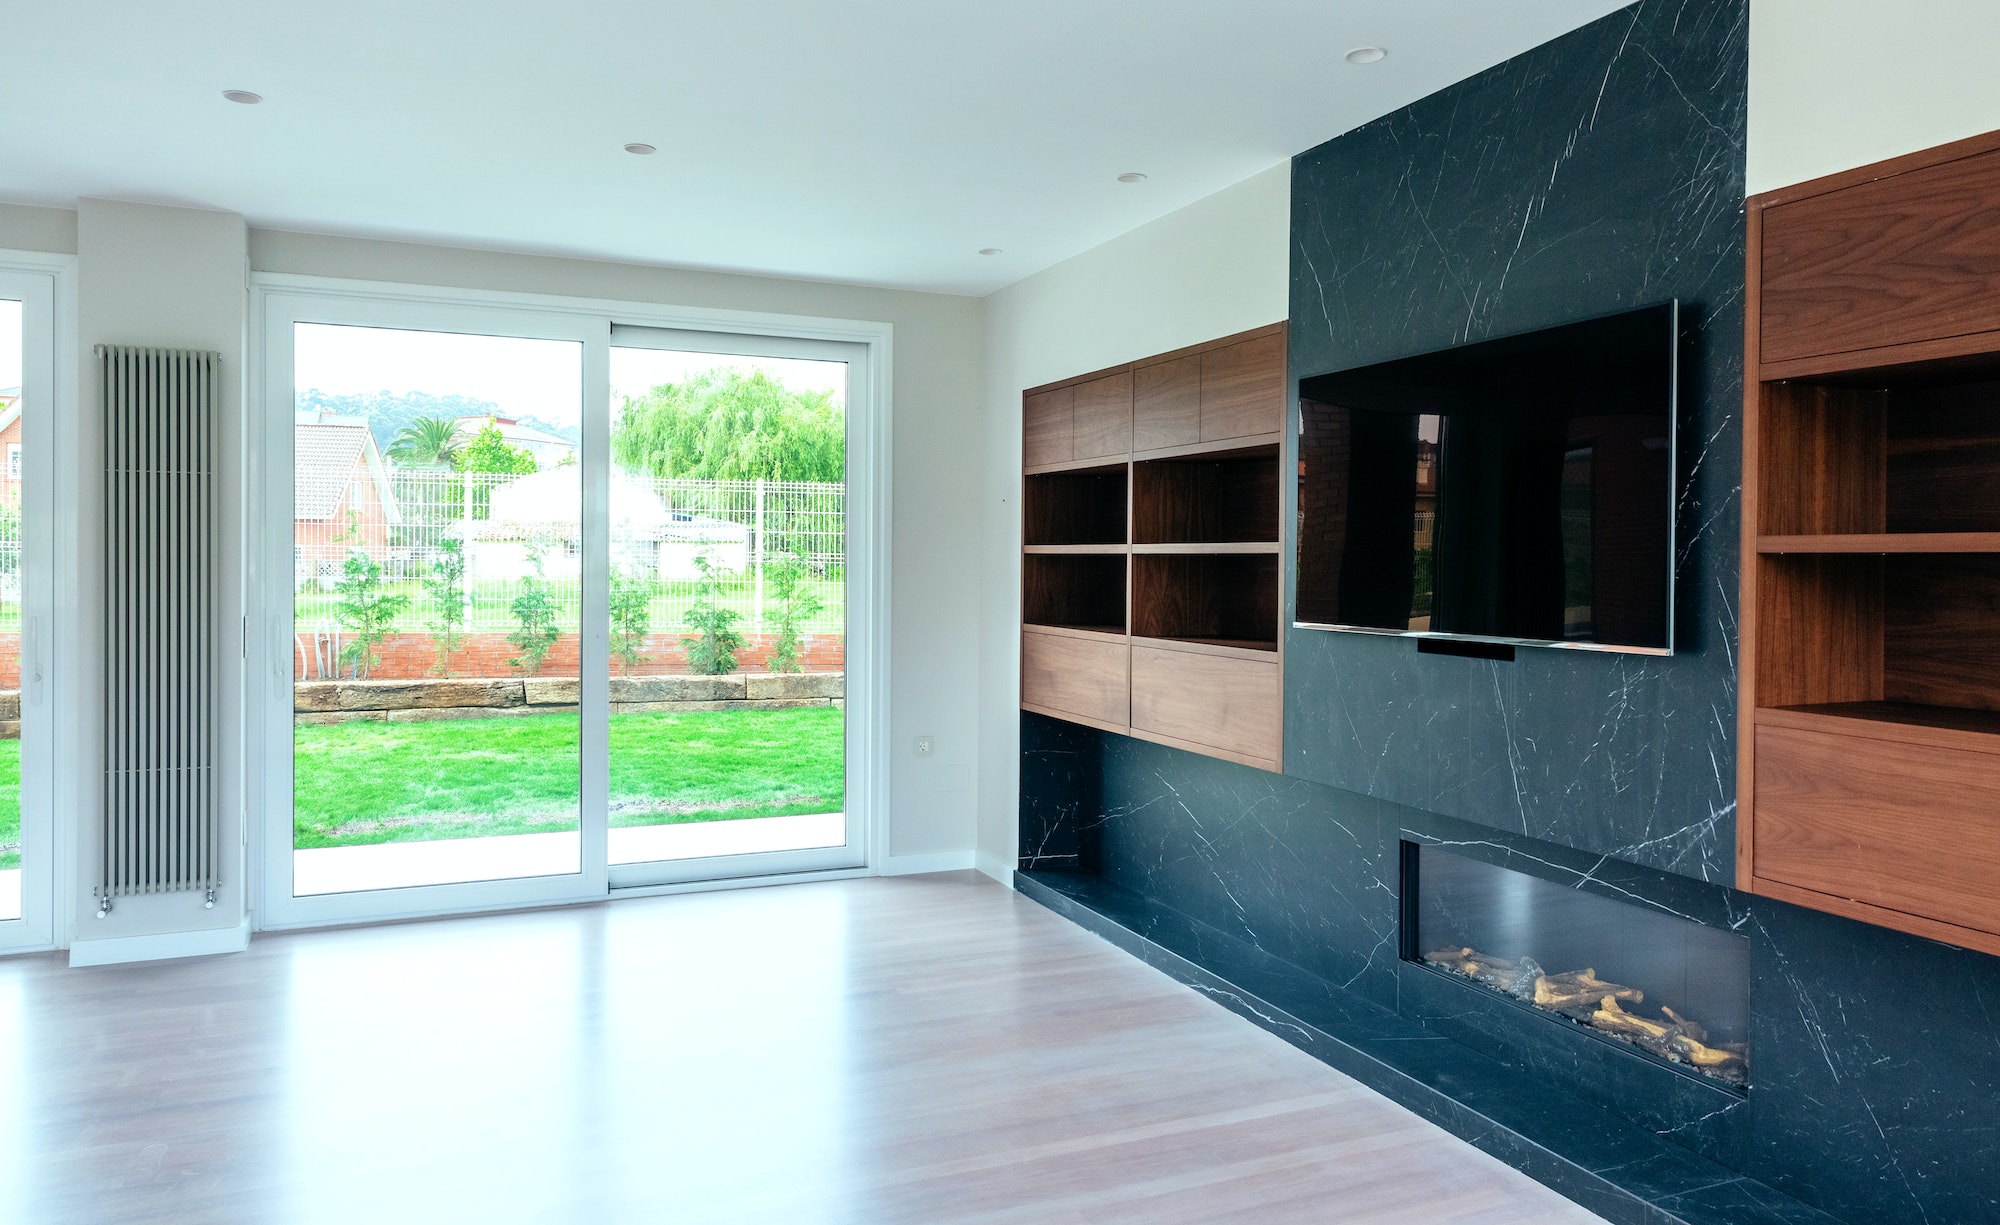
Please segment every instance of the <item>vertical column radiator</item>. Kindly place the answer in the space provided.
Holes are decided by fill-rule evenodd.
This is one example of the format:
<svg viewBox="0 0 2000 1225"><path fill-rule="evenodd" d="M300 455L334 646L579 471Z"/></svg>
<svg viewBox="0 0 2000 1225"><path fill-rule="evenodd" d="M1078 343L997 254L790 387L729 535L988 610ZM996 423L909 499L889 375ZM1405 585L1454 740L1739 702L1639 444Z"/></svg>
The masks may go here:
<svg viewBox="0 0 2000 1225"><path fill-rule="evenodd" d="M117 897L202 890L213 907L219 874L214 784L210 443L222 356L218 353L129 346L96 346L102 376L104 443L105 786L98 915L104 918Z"/></svg>

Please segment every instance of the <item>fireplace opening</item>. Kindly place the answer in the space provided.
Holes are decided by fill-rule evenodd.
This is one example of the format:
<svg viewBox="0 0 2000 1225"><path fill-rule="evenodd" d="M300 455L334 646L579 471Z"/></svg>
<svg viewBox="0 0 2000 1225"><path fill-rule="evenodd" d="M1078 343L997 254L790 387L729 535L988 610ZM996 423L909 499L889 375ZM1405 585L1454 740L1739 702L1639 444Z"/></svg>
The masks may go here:
<svg viewBox="0 0 2000 1225"><path fill-rule="evenodd" d="M1739 1088L1748 1083L1748 940L1740 934L1683 917L1644 901L1624 901L1434 846L1403 843L1403 957L1566 1023L1692 1073Z"/></svg>

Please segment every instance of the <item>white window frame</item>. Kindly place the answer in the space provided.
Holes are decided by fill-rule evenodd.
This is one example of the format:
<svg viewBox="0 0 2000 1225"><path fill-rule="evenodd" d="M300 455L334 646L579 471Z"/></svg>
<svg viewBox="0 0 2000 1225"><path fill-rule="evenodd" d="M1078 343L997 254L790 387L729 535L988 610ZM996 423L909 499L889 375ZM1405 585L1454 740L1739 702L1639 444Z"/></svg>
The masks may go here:
<svg viewBox="0 0 2000 1225"><path fill-rule="evenodd" d="M60 476L78 469L75 257L0 249L0 295L23 302L22 449L38 462L21 472L22 569L21 700L22 918L0 922L0 954L51 949L67 944L71 933L75 845L80 815L74 746L81 743L80 712L74 694L85 679L69 666L79 617L80 483Z"/></svg>
<svg viewBox="0 0 2000 1225"><path fill-rule="evenodd" d="M862 875L881 870L888 860L888 675L892 328L885 323L267 273L252 274L252 409L249 426L252 504L266 508L251 521L249 675L253 744L249 755L254 928L268 930L585 901L616 895ZM267 508L291 501L293 405L291 327L301 321L581 340L584 352L585 574L582 614L582 873L298 898L291 894L293 589L291 524ZM847 846L822 853L776 852L743 864L717 859L683 862L664 874L606 870L609 624L607 568L588 561L608 557L608 354L613 323L692 334L719 352L745 336L849 361L847 732Z"/></svg>

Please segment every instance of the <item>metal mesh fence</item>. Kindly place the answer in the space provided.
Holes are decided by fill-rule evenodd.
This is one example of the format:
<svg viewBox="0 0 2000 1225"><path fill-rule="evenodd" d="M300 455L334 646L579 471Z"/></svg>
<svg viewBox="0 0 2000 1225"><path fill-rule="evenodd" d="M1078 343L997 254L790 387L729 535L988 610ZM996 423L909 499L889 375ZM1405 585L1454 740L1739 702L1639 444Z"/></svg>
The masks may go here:
<svg viewBox="0 0 2000 1225"><path fill-rule="evenodd" d="M21 552L21 484L18 474L0 468L0 631L18 631L21 624L22 595Z"/></svg>
<svg viewBox="0 0 2000 1225"><path fill-rule="evenodd" d="M580 477L562 467L525 476L388 469L373 476L359 468L328 516L294 519L295 624L302 630L338 628L369 563L376 568L369 594L403 600L389 627L395 632L423 632L440 621L440 602L432 584L454 541L464 560L465 632L507 631L516 627L515 601L535 583L545 584L566 633L578 627L581 590ZM612 565L619 584L645 592L645 613L655 631L682 627L708 564L712 601L739 612L739 627L754 631L774 626L781 615L787 568L796 570L794 606L818 606L794 617L802 633L839 633L844 627L845 485L765 481L677 480L617 475L611 488ZM0 568L18 557L18 532L10 539L0 517Z"/></svg>

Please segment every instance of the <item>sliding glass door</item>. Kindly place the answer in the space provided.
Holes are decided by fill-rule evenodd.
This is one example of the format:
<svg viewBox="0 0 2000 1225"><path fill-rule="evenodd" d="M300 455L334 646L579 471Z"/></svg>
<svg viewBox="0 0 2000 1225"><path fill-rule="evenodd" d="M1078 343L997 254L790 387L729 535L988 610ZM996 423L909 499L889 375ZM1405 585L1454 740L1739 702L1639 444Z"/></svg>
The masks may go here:
<svg viewBox="0 0 2000 1225"><path fill-rule="evenodd" d="M602 528L586 529L588 428L592 368L603 367L603 330L567 316L338 299L271 302L265 323L263 426L271 496L263 517L263 591L290 594L274 628L283 635L279 711L266 735L265 918L279 925L571 899L603 893L602 826L586 824L586 754L602 755L602 721L585 718L585 663L603 637L582 632L591 599L601 600Z"/></svg>
<svg viewBox="0 0 2000 1225"><path fill-rule="evenodd" d="M51 702L47 672L53 556L50 516L54 395L53 276L0 269L0 951L47 946L53 942Z"/></svg>
<svg viewBox="0 0 2000 1225"><path fill-rule="evenodd" d="M621 326L605 316L322 294L265 298L263 591L290 595L268 610L273 716L264 732L264 926L282 926L603 896L608 888L864 867L868 857L850 800L848 435L858 344Z"/></svg>
<svg viewBox="0 0 2000 1225"><path fill-rule="evenodd" d="M611 492L610 496L609 859L612 884L646 884L854 866L863 862L846 811L847 408L852 346L623 326L614 328L609 358Z"/></svg>

